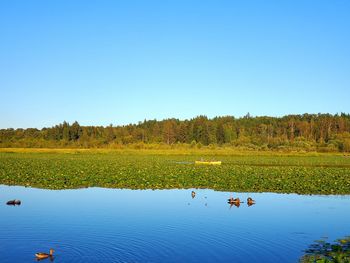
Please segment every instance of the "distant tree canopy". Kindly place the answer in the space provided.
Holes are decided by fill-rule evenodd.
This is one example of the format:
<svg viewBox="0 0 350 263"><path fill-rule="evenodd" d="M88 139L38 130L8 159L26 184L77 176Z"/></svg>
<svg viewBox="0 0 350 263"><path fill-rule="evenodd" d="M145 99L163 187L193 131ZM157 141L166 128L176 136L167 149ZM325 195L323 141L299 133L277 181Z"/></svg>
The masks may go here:
<svg viewBox="0 0 350 263"><path fill-rule="evenodd" d="M80 126L78 122L71 124L65 122L50 128L37 129L33 128L23 129L0 129L0 147L55 147L59 148L70 147L86 148L97 147L121 147L125 146L144 147L148 145L186 145L193 147L210 146L208 147L224 146L266 150L271 149L301 149L313 151L350 152L350 114L343 113L339 115L321 114L290 115L282 117L253 117L248 114L240 119L232 116L217 117L210 119L205 116L199 116L189 120L167 119L161 121L153 120L146 120L137 124L132 124L121 126L110 125L106 127L98 126Z"/></svg>

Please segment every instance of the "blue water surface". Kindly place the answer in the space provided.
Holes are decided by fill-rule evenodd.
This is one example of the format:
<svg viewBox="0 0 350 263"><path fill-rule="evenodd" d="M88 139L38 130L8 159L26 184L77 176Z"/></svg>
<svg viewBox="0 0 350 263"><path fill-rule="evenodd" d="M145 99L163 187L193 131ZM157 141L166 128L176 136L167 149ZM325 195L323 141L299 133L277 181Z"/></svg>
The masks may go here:
<svg viewBox="0 0 350 263"><path fill-rule="evenodd" d="M238 208L226 203L232 193L203 190L196 190L195 198L191 197L191 190L132 190L93 188L73 190L48 190L0 185L0 262L35 262L35 252L48 252L51 247L55 250L54 262L243 262L297 262L303 253L314 240L325 238L332 241L350 234L350 196L310 196L290 194L258 193L233 193L233 196L245 201L251 195L257 203L249 208L245 202ZM6 206L6 200L19 199L23 202L20 206ZM50 262L49 258L41 262Z"/></svg>

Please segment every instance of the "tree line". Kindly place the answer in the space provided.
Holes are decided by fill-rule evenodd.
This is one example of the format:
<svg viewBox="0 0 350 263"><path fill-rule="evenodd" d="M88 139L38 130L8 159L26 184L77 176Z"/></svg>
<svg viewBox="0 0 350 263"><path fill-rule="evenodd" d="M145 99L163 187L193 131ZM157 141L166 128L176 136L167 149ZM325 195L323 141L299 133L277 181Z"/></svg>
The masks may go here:
<svg viewBox="0 0 350 263"><path fill-rule="evenodd" d="M173 147L234 147L264 150L274 149L281 150L288 149L333 152L350 152L350 114L340 113L342 114L313 114L291 115L280 117L257 116L253 117L248 114L244 117L236 118L232 116L209 118L205 116L198 116L189 120L167 119L159 121L155 120L145 120L136 124L117 126L110 125L105 127L101 126L81 126L77 121L71 124L64 122L53 127L38 129L34 128L20 129L0 129L0 147L19 147L96 148L109 147L113 148L129 147L140 148L155 147L159 145Z"/></svg>

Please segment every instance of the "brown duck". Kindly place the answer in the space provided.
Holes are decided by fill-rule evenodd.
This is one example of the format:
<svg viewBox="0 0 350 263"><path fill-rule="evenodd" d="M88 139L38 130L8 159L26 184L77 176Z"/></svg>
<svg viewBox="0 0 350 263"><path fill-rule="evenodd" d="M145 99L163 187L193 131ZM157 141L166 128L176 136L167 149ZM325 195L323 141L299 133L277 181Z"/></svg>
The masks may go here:
<svg viewBox="0 0 350 263"><path fill-rule="evenodd" d="M49 254L41 252L35 254L36 258L40 260L41 259L50 258L48 257L52 258L53 256L54 250L52 249L51 248Z"/></svg>
<svg viewBox="0 0 350 263"><path fill-rule="evenodd" d="M241 202L239 198L234 198L232 197L228 199L228 202L230 205L231 208L233 205L237 207L237 208L240 207Z"/></svg>
<svg viewBox="0 0 350 263"><path fill-rule="evenodd" d="M248 196L247 201L248 206L254 205L255 204L255 200L253 200L250 196L249 198Z"/></svg>
<svg viewBox="0 0 350 263"><path fill-rule="evenodd" d="M241 202L239 198L234 198L232 197L228 199L228 203L233 204L240 204Z"/></svg>

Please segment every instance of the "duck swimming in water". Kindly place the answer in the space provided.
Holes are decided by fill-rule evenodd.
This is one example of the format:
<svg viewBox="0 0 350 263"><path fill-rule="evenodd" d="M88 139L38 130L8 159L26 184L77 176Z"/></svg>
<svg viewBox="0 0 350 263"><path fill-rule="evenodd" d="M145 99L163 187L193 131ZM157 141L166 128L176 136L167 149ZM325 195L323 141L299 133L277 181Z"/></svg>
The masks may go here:
<svg viewBox="0 0 350 263"><path fill-rule="evenodd" d="M196 194L193 190L191 193L192 198L194 198Z"/></svg>
<svg viewBox="0 0 350 263"><path fill-rule="evenodd" d="M239 207L241 203L240 199L238 198L234 198L232 197L228 199L228 203L232 206L231 207L234 205L237 207Z"/></svg>
<svg viewBox="0 0 350 263"><path fill-rule="evenodd" d="M54 250L52 249L51 248L49 254L41 252L35 254L35 255L38 260L43 259L50 258L48 257L53 258L53 256Z"/></svg>
<svg viewBox="0 0 350 263"><path fill-rule="evenodd" d="M229 203L240 203L241 202L239 198L236 198L230 197L228 200Z"/></svg>
<svg viewBox="0 0 350 263"><path fill-rule="evenodd" d="M8 205L21 205L21 201L19 200L11 200L6 203Z"/></svg>
<svg viewBox="0 0 350 263"><path fill-rule="evenodd" d="M247 201L248 206L254 205L255 204L255 200L253 200L250 196L249 198L248 196Z"/></svg>

